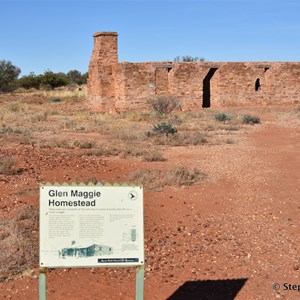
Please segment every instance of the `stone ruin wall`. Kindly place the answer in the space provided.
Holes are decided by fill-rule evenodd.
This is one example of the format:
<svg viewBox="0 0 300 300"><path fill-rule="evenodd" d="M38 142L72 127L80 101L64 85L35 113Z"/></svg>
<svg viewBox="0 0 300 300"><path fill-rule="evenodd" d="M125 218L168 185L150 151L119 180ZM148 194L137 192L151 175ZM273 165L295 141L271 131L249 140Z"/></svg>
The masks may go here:
<svg viewBox="0 0 300 300"><path fill-rule="evenodd" d="M89 105L92 110L109 112L139 109L145 109L149 107L148 99L165 95L176 96L180 102L183 110L201 109L203 107L210 107L214 108L232 106L285 103L300 103L300 62L193 62L189 63L167 62L154 62L138 63L118 62L118 53L117 32L101 32L94 35L94 47L89 67L88 88Z"/></svg>

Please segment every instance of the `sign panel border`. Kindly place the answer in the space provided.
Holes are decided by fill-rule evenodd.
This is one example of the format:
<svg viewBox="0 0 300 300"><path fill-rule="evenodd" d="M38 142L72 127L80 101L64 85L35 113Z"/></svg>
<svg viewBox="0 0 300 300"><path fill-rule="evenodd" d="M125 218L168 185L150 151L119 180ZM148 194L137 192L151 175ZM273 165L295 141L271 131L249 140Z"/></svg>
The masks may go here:
<svg viewBox="0 0 300 300"><path fill-rule="evenodd" d="M144 209L143 186L131 184L103 184L99 182L95 184L74 183L70 184L48 183L40 185L40 235L39 260L41 268L73 268L106 267L134 267L143 266L145 262L144 245ZM82 238L85 231L89 237L95 237L99 232L109 243L98 243L99 239ZM82 235L78 238L78 231ZM68 239L69 245L65 246Z"/></svg>

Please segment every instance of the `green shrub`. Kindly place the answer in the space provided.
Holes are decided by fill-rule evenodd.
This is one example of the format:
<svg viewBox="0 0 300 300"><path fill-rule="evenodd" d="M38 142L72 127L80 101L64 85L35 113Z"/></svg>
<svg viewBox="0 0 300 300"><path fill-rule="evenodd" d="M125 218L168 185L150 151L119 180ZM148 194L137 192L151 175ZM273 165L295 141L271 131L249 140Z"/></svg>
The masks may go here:
<svg viewBox="0 0 300 300"><path fill-rule="evenodd" d="M61 98L53 98L51 101L54 103L58 103L62 101Z"/></svg>
<svg viewBox="0 0 300 300"><path fill-rule="evenodd" d="M0 133L13 133L14 131L15 130L11 127L2 126L1 128L0 126Z"/></svg>
<svg viewBox="0 0 300 300"><path fill-rule="evenodd" d="M170 134L174 135L177 131L177 129L170 124L168 123L163 122L161 123L155 124L152 130L155 134L160 134L168 136Z"/></svg>
<svg viewBox="0 0 300 300"><path fill-rule="evenodd" d="M70 70L66 75L71 83L80 85L88 83L87 82L87 73L82 74L80 71L76 70Z"/></svg>
<svg viewBox="0 0 300 300"><path fill-rule="evenodd" d="M241 118L242 122L245 124L249 124L253 125L254 124L258 124L260 123L260 119L259 117L247 114L245 116L244 114Z"/></svg>
<svg viewBox="0 0 300 300"><path fill-rule="evenodd" d="M62 73L53 73L52 71L48 70L47 71L46 70L42 76L41 74L41 87L53 89L57 87L64 86L65 86L69 83L69 79L66 74Z"/></svg>
<svg viewBox="0 0 300 300"><path fill-rule="evenodd" d="M226 113L216 113L214 117L216 118L214 119L220 122L223 122L231 120L231 118L232 118L230 114Z"/></svg>
<svg viewBox="0 0 300 300"><path fill-rule="evenodd" d="M28 75L26 75L18 79L18 86L26 89L30 89L32 88L39 89L41 82L41 75L37 76L32 72Z"/></svg>
<svg viewBox="0 0 300 300"><path fill-rule="evenodd" d="M5 126L0 126L0 133L4 133L8 134L12 133L17 134L22 134L24 131L20 128L16 127L18 128L7 127L4 125Z"/></svg>

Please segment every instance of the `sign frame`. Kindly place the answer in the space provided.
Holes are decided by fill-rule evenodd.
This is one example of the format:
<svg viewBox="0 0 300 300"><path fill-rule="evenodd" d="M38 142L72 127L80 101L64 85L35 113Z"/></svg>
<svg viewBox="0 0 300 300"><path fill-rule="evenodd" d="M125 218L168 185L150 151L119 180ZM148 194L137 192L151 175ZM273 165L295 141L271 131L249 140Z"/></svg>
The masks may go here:
<svg viewBox="0 0 300 300"><path fill-rule="evenodd" d="M47 183L40 186L40 243L39 262L40 266L39 279L39 295L41 300L46 300L46 268L53 268L136 267L136 299L144 299L144 274L145 266L144 243L144 205L143 186L138 185L118 184L111 185L98 182L97 184L90 183L86 185L82 183L62 184L57 183L53 184ZM71 245L65 246L67 238L71 241ZM109 243L100 243L101 238ZM85 231L89 237L84 236Z"/></svg>

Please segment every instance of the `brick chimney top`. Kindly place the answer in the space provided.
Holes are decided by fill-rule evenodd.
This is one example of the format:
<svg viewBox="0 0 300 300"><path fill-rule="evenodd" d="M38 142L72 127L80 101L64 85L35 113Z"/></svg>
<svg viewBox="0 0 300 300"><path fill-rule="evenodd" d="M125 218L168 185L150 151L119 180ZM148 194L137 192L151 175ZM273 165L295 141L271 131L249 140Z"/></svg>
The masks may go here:
<svg viewBox="0 0 300 300"><path fill-rule="evenodd" d="M116 36L119 34L116 32L98 32L93 35L94 37L101 36Z"/></svg>

